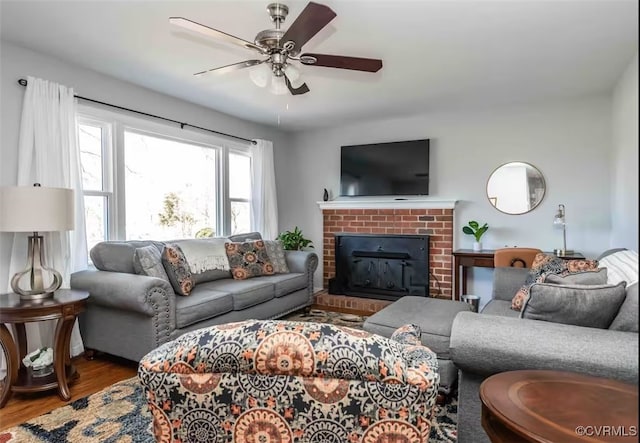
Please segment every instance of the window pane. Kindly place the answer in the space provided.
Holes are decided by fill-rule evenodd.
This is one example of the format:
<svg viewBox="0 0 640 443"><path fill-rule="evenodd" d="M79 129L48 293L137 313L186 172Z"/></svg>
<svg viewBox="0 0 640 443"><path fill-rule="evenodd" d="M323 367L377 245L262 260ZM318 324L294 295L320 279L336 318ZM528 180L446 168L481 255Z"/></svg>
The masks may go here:
<svg viewBox="0 0 640 443"><path fill-rule="evenodd" d="M216 235L216 150L186 143L125 131L125 167L126 233L127 239L144 239L165 240L183 238L190 238L207 234Z"/></svg>
<svg viewBox="0 0 640 443"><path fill-rule="evenodd" d="M229 196L233 199L245 199L249 200L251 197L251 160L249 156L232 153L229 153Z"/></svg>
<svg viewBox="0 0 640 443"><path fill-rule="evenodd" d="M78 136L80 151L83 185L83 189L88 190L103 190L102 163L102 128L85 124L78 125Z"/></svg>
<svg viewBox="0 0 640 443"><path fill-rule="evenodd" d="M106 231L106 208L107 206L106 197L100 196L85 196L84 198L86 225L86 231L88 250L89 250L99 242L107 240Z"/></svg>
<svg viewBox="0 0 640 443"><path fill-rule="evenodd" d="M235 234L244 233L250 232L250 202L245 202L231 201L231 235Z"/></svg>

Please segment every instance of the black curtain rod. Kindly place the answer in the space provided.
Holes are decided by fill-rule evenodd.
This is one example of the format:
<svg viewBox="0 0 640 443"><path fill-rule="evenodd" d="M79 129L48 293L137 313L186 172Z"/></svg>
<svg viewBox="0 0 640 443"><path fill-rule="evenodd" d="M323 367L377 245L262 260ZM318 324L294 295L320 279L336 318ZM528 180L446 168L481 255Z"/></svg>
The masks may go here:
<svg viewBox="0 0 640 443"><path fill-rule="evenodd" d="M182 122L164 117L127 108L88 98L76 95L73 96L77 98L86 101L122 110L158 119L166 121L180 125L181 129L187 126L219 135L244 141L253 144L257 143L253 140L252 140L237 136L194 125ZM18 82L21 86L27 86L28 82L26 79L19 79Z"/></svg>

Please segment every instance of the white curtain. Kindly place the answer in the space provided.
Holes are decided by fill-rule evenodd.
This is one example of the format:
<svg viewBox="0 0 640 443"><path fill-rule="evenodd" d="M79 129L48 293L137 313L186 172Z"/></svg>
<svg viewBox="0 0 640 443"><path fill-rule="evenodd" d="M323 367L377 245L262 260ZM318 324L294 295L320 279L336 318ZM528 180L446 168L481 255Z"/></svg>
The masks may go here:
<svg viewBox="0 0 640 443"><path fill-rule="evenodd" d="M76 106L73 89L54 83L29 76L24 98L19 138L17 186L30 186L38 182L44 187L73 188L75 201L75 227L73 231L43 233L45 244L46 264L61 273L63 279L62 288L69 288L71 273L86 268L88 263L79 148L76 137ZM52 346L56 323L51 321L27 324L28 353L41 346ZM27 241L27 234L14 234L9 276L23 270L26 265ZM72 333L70 351L72 356L79 355L84 350L77 322Z"/></svg>
<svg viewBox="0 0 640 443"><path fill-rule="evenodd" d="M278 216L274 161L273 142L265 140L255 140L256 144L251 148L252 156L252 194L251 201L252 205L251 216L251 229L260 233L264 239L275 239L278 234Z"/></svg>

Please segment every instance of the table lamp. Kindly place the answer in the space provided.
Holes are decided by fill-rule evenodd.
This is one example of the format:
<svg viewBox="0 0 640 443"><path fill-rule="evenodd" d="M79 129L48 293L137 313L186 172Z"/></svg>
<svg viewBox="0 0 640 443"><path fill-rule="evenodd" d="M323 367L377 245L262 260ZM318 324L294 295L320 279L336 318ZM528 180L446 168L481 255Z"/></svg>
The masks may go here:
<svg viewBox="0 0 640 443"><path fill-rule="evenodd" d="M555 249L554 252L557 256L564 256L573 254L573 250L566 250L566 226L565 209L565 205L559 204L558 210L554 217L553 224L556 226L561 226L563 233L563 249Z"/></svg>
<svg viewBox="0 0 640 443"><path fill-rule="evenodd" d="M49 232L66 231L74 229L74 206L73 189L43 187L37 183L32 186L4 187L0 188L0 232L33 232L28 238L28 250L27 267L22 271L15 274L11 279L11 289L23 299L32 300L44 299L53 296L53 292L60 288L62 281L61 273L44 265L44 245L43 236L38 232ZM52 282L48 287L44 288L43 271L52 274ZM21 282L28 275L28 287L22 287Z"/></svg>

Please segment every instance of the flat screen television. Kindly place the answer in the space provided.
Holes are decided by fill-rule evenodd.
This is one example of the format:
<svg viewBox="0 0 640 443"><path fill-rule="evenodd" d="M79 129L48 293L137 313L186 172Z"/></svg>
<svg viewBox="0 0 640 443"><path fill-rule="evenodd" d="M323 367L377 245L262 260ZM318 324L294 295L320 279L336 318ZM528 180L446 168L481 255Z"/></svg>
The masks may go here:
<svg viewBox="0 0 640 443"><path fill-rule="evenodd" d="M341 146L341 164L340 195L344 196L429 195L429 139L360 145Z"/></svg>

